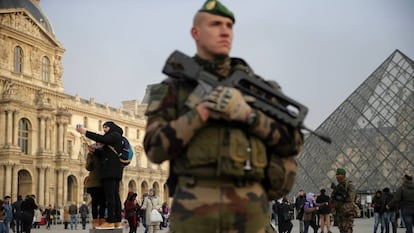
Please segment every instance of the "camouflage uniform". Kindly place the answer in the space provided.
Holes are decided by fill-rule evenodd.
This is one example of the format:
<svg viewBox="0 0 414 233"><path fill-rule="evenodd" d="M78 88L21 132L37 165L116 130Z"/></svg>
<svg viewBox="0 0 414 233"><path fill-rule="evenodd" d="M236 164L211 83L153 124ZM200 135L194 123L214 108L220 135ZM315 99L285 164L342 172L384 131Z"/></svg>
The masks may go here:
<svg viewBox="0 0 414 233"><path fill-rule="evenodd" d="M352 182L346 179L341 182L337 184L332 194L332 198L334 201L334 207L335 219L337 223L340 233L353 233L353 225L355 214L355 207L354 202L356 195L355 187ZM346 191L348 197L344 198L339 194L338 190L342 190L341 189Z"/></svg>
<svg viewBox="0 0 414 233"><path fill-rule="evenodd" d="M293 129L270 118L258 110L257 122L250 127L214 120L203 123L195 109L188 109L184 103L196 85L180 80L169 78L160 84L153 86L150 93L150 100L146 114L148 118L144 146L148 157L152 162L161 163L166 160L171 160L172 172L178 176L177 186L174 193L174 199L171 210L171 222L170 229L175 232L263 232L267 219L267 205L268 199L264 187L280 195L290 191L296 174L296 163L292 155L297 154L302 144L302 136L298 129ZM236 69L248 70L248 66L237 59L228 58L222 61L211 63L196 57L194 59L208 71L222 77L228 77ZM243 169L247 160L251 161L251 170ZM269 174L277 179L264 182ZM250 70L249 74L254 75Z"/></svg>
<svg viewBox="0 0 414 233"><path fill-rule="evenodd" d="M254 109L255 119L248 123L209 118L205 123L196 109L185 104L188 99L192 99L192 93L198 84L179 79L167 78L162 83L152 86L146 114L147 118L146 134L144 140L144 146L148 159L155 163L161 163L169 159L170 165L169 191L175 192L171 208L170 231L182 233L189 232L205 233L224 232L265 232L265 226L269 223L268 210L268 197L273 199L283 196L291 190L296 174L297 163L293 157L298 153L302 144L302 135L298 128L291 127L269 117L260 111ZM229 57L214 61L207 61L195 55L194 60L208 72L221 79L228 78L234 71L242 71L254 78L258 78L243 60ZM219 1L207 0L200 11L227 17L234 21L234 16ZM280 88L275 82L266 82L278 92Z"/></svg>

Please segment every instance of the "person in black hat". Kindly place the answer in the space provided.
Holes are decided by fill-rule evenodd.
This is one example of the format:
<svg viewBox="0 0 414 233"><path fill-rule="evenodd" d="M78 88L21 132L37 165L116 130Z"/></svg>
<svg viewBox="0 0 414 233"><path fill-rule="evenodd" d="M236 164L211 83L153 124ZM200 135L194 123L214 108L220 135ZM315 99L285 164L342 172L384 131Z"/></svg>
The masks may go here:
<svg viewBox="0 0 414 233"><path fill-rule="evenodd" d="M119 192L119 186L123 173L123 168L119 158L119 154L122 149L122 138L123 130L112 121L108 121L103 124L104 136L87 130L82 127L77 127L76 130L81 134L96 142L103 144L102 148L97 149L102 151L100 155L104 156L101 169L101 178L105 196L108 212L107 220L95 228L97 229L109 229L120 228L122 227L121 206L121 202ZM95 148L90 147L89 145L88 150L94 152Z"/></svg>

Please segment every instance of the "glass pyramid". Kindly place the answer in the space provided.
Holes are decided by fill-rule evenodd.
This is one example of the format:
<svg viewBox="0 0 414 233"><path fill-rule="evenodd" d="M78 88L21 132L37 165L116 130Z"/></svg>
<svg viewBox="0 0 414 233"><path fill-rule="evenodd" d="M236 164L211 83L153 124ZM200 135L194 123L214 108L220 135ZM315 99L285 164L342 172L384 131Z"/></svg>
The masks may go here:
<svg viewBox="0 0 414 233"><path fill-rule="evenodd" d="M330 184L336 181L335 174L338 167L346 168L348 179L352 180L356 187L358 193L365 194L372 193L387 187L394 191L402 184L403 171L407 170L414 174L414 62L397 49L318 127L315 131L331 136L332 144L327 144L313 135L306 138L303 149L297 157L298 165L298 173L295 186L291 195L296 195L298 190L302 189L306 192L312 192L319 193L320 188L325 188L330 193Z"/></svg>

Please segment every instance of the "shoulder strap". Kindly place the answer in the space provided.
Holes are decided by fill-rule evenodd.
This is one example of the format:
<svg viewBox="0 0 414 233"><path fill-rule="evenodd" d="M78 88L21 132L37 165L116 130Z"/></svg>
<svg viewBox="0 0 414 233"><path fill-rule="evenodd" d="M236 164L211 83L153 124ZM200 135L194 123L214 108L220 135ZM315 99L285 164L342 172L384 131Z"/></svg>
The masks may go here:
<svg viewBox="0 0 414 233"><path fill-rule="evenodd" d="M115 154L119 155L119 154L115 149L113 146L108 145L108 146Z"/></svg>

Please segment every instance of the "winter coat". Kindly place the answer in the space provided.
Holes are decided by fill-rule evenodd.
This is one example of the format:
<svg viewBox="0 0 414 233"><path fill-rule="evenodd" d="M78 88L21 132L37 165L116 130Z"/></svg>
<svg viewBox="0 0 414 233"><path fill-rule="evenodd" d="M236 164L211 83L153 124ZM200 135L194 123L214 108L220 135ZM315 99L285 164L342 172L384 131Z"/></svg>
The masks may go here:
<svg viewBox="0 0 414 233"><path fill-rule="evenodd" d="M304 216L303 220L305 221L309 221L314 219L316 216L317 206L315 202L313 200L313 196L315 196L315 194L313 193L308 193L306 196L306 201L304 207Z"/></svg>
<svg viewBox="0 0 414 233"><path fill-rule="evenodd" d="M401 208L405 208L414 209L414 183L411 179L411 181L406 180L400 188L399 187L394 195L394 196L389 205L391 207L392 207L398 204Z"/></svg>
<svg viewBox="0 0 414 233"><path fill-rule="evenodd" d="M296 198L295 207L297 211L296 219L301 220L303 220L303 213L304 215L303 208L306 201L306 197L304 196L299 196Z"/></svg>
<svg viewBox="0 0 414 233"><path fill-rule="evenodd" d="M34 222L41 222L42 217L42 213L41 213L40 209L36 209L34 212Z"/></svg>
<svg viewBox="0 0 414 233"><path fill-rule="evenodd" d="M151 212L153 209L159 210L160 209L162 205L159 200L157 196L147 196L144 200L142 207L145 211L146 221L147 225L155 225L160 224L155 222L150 222L150 218Z"/></svg>
<svg viewBox="0 0 414 233"><path fill-rule="evenodd" d="M95 152L89 152L87 156L86 163L85 167L89 172L88 178L86 183L85 184L86 189L91 188L102 187L101 176L102 164L104 156L102 154L101 156L102 150L96 149Z"/></svg>
<svg viewBox="0 0 414 233"><path fill-rule="evenodd" d="M374 211L375 213L379 213L382 214L384 209L384 201L382 195L381 196L377 196L375 195L372 201L372 205L374 206Z"/></svg>
<svg viewBox="0 0 414 233"><path fill-rule="evenodd" d="M316 202L319 206L320 205L318 212L320 214L329 214L330 212L330 208L329 204L330 198L329 196L325 194L321 194L316 198ZM325 204L328 203L328 205Z"/></svg>
<svg viewBox="0 0 414 233"><path fill-rule="evenodd" d="M64 209L64 213L63 218L64 222L70 222L70 221L69 206L65 206Z"/></svg>

